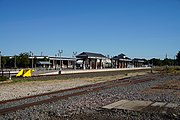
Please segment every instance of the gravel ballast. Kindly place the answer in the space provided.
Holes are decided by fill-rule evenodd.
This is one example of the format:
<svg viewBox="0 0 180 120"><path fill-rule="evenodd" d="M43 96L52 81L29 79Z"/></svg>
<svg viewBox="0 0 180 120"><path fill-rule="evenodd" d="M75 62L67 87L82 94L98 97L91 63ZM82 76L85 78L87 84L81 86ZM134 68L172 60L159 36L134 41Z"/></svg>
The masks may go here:
<svg viewBox="0 0 180 120"><path fill-rule="evenodd" d="M156 80L141 83L125 86L120 86L107 89L78 96L73 97L52 103L35 106L7 114L3 115L0 116L0 119L20 119L24 120L37 119L37 120L50 119L56 120L60 119L65 120L69 119L78 120L119 120L130 119L134 120L135 119L139 120L162 119L162 120L167 119L172 119L176 120L180 119L180 110L173 111L169 111L169 113L168 114L156 113L147 113L149 112L144 113L125 110L108 110L102 109L102 106L124 99L131 100L143 100L152 101L157 102L155 101L169 102L173 103L180 104L180 101L179 96L173 94L159 93L158 92L153 94L149 93L145 93L141 92L143 91L158 84L161 84L168 81L173 80L180 80L180 75L172 76L174 75L168 76L164 76L160 75L155 78Z"/></svg>

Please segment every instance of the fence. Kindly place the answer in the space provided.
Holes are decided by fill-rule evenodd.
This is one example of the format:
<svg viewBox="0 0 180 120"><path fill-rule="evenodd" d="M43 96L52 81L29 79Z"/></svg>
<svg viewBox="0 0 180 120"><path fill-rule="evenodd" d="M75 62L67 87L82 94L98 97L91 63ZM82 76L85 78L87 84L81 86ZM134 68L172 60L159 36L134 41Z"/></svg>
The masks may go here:
<svg viewBox="0 0 180 120"><path fill-rule="evenodd" d="M3 77L11 78L11 77L16 75L18 71L14 71L6 70L0 70L0 76Z"/></svg>

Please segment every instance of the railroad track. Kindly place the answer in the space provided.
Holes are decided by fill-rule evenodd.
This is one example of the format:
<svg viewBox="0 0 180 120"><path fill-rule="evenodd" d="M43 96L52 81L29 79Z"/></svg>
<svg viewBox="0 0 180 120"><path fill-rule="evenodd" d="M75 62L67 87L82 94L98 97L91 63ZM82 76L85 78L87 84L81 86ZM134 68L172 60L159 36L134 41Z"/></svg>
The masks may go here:
<svg viewBox="0 0 180 120"><path fill-rule="evenodd" d="M156 75L152 75L148 76L143 76L135 78L127 78L115 80L104 82L99 83L95 84L87 85L74 88L67 89L63 90L55 91L53 92L36 95L19 98L10 100L0 101L0 115L9 113L15 111L27 108L33 106L38 105L45 104L53 102L60 100L66 99L70 97L77 96L93 92L95 92L106 89L121 86L125 86L140 83L149 81L154 80L154 79Z"/></svg>

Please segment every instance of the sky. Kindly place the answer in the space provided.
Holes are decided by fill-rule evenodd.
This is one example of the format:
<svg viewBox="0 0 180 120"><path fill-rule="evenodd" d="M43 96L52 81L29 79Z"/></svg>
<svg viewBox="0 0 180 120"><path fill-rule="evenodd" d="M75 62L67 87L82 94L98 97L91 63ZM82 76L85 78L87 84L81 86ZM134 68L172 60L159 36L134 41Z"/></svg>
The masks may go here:
<svg viewBox="0 0 180 120"><path fill-rule="evenodd" d="M173 58L180 50L180 0L0 0L0 50L3 55L13 55L31 51L36 55L42 55L55 56L58 52L58 50L63 50L62 56L72 57L73 52L81 53L82 52L92 52L101 53L105 55L113 56L122 53L131 58L144 58L149 59L154 57L164 59L167 53L168 58Z"/></svg>

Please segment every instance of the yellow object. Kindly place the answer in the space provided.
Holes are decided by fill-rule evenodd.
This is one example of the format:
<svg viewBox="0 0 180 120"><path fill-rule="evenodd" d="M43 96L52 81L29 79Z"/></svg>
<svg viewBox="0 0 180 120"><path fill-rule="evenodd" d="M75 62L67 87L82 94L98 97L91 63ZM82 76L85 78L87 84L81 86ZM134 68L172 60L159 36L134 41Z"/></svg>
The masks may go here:
<svg viewBox="0 0 180 120"><path fill-rule="evenodd" d="M19 72L18 73L16 76L17 77L23 76L24 77L31 77L32 76L32 72L34 72L34 70L33 69L25 70L23 69Z"/></svg>
<svg viewBox="0 0 180 120"><path fill-rule="evenodd" d="M23 77L31 77L32 76L32 72L33 72L35 71L31 69L29 70L28 71L24 73Z"/></svg>
<svg viewBox="0 0 180 120"><path fill-rule="evenodd" d="M24 70L22 69L21 69L16 76L17 77L19 77L23 75Z"/></svg>

